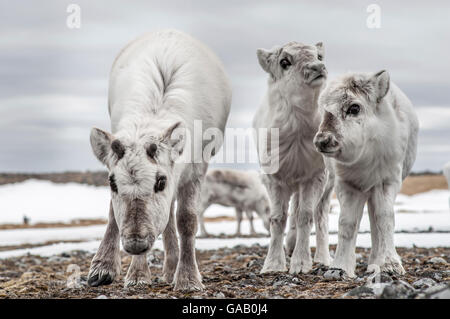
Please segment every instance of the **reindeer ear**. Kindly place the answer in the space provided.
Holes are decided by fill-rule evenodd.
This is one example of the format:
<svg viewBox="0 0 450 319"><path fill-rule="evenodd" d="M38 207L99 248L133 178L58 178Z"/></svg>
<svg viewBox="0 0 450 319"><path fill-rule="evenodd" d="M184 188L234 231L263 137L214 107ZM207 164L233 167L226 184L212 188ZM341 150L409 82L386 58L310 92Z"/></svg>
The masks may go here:
<svg viewBox="0 0 450 319"><path fill-rule="evenodd" d="M90 141L92 149L94 154L101 163L106 164L107 157L111 149L111 143L114 138L110 133L104 131L97 128L92 128L90 136Z"/></svg>
<svg viewBox="0 0 450 319"><path fill-rule="evenodd" d="M377 101L379 102L388 92L390 87L390 77L388 71L384 70L382 70L372 75L371 80L373 84L375 89L375 93L377 97Z"/></svg>
<svg viewBox="0 0 450 319"><path fill-rule="evenodd" d="M272 75L273 74L272 69L273 71L273 64L276 58L279 48L274 48L270 50L268 50L260 48L256 51L259 63L261 66L263 70Z"/></svg>
<svg viewBox="0 0 450 319"><path fill-rule="evenodd" d="M173 160L182 154L184 149L186 137L186 129L182 122L177 122L169 127L163 134L163 141L171 147L172 158Z"/></svg>

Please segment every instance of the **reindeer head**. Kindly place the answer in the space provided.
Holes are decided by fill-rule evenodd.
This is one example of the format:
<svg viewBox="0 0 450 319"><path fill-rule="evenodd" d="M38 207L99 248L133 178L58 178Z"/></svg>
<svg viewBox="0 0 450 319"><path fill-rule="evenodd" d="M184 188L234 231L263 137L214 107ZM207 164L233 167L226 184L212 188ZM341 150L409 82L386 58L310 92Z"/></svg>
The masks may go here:
<svg viewBox="0 0 450 319"><path fill-rule="evenodd" d="M270 50L258 49L257 54L260 65L270 75L273 82L278 84L278 88L287 96L293 92L298 92L299 89L304 88L308 89L313 88L320 88L325 82L327 75L327 71L323 62L324 56L324 49L322 43L317 43L315 46L305 45L295 42L291 42L281 47L275 47Z"/></svg>
<svg viewBox="0 0 450 319"><path fill-rule="evenodd" d="M118 226L123 247L130 254L143 254L151 248L156 238L163 232L169 219L170 209L178 177L175 171L175 160L183 153L184 141L183 134L184 128L180 121L162 128L156 129L154 124L151 130L148 125L140 127L136 125L132 131L123 130L114 135L96 128L92 129L90 137L91 146L96 157L108 168L114 214Z"/></svg>
<svg viewBox="0 0 450 319"><path fill-rule="evenodd" d="M390 83L388 72L384 70L373 74L354 74L346 75L330 83L320 95L319 102L322 113L322 121L319 130L314 139L315 148L324 155L349 164L358 160L363 152L369 147L369 142L382 132L385 124L381 117L387 112L386 105L382 105L383 99L389 91Z"/></svg>

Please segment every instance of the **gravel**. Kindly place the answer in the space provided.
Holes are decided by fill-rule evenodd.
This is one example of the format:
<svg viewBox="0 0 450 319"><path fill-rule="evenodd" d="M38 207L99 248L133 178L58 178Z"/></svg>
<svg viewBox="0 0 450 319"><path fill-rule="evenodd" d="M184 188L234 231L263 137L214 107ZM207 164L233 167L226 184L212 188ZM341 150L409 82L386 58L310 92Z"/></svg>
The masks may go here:
<svg viewBox="0 0 450 319"><path fill-rule="evenodd" d="M447 260L450 255L450 248L398 248L406 273L403 277L382 273L377 276L365 274L366 266L358 264L354 273L358 276L354 279L345 278L340 270L329 269L322 265L314 264L312 272L305 274L291 275L287 273L260 274L267 248L257 245L246 247L227 248L197 252L199 266L206 289L200 292L185 292L173 291L173 287L162 279L162 268L164 253L158 250L153 250L148 259L152 275L152 282L149 286L124 289L124 277L132 258L124 252L121 256L121 274L111 285L98 287L87 287L86 279L93 254L85 251L70 252L50 257L26 256L3 259L0 264L0 298L106 298L110 299L121 298L194 298L198 299L211 298L362 298L366 299L385 298L445 298L449 293L450 273ZM80 277L76 281L78 287L68 287L68 278L75 273L68 271L70 265L78 265ZM357 248L357 253L361 254L363 260L368 260L370 250ZM447 263L429 263L435 257L443 258Z"/></svg>
<svg viewBox="0 0 450 319"><path fill-rule="evenodd" d="M428 288L432 287L436 285L436 283L433 279L429 278L422 278L416 281L411 285L415 286L413 287L419 289Z"/></svg>

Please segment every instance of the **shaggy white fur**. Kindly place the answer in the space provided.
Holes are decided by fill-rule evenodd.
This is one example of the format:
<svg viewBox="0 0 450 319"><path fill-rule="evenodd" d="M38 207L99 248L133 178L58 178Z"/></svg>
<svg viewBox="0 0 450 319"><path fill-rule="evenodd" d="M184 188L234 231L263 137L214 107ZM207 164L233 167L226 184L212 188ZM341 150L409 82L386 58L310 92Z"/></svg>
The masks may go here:
<svg viewBox="0 0 450 319"><path fill-rule="evenodd" d="M112 134L93 128L91 135L92 148L98 159L108 167L110 176L114 183L112 194L112 205L115 219L125 248L130 247L131 253L150 249L153 242L161 233L167 232L166 240L173 241L173 231L167 228L174 225L170 220L174 201L178 199L177 221L181 239L181 250L174 281L175 289L202 289L201 279L195 259L194 238L196 231L197 199L208 163L203 157L203 151L209 142L202 139L203 131L213 128L223 133L229 113L231 101L231 86L220 61L207 47L190 36L176 30L164 30L148 34L132 42L121 51L112 67L109 86L109 111L111 118ZM166 254L170 260L176 259L170 254L178 254L178 246L171 242L165 247L173 247ZM165 267L165 278L174 278L175 267ZM201 121L200 131L194 136L194 121ZM147 278L134 278L131 282L145 282ZM143 263L136 261L131 266L141 267ZM215 144L216 150L221 147L222 139ZM138 274L143 272L136 271L131 273Z"/></svg>
<svg viewBox="0 0 450 319"><path fill-rule="evenodd" d="M450 190L450 162L449 162L445 164L443 168L443 173L446 178L449 190ZM449 209L450 207L450 196L449 198Z"/></svg>
<svg viewBox="0 0 450 319"><path fill-rule="evenodd" d="M260 139L269 139L264 136L256 135L261 167L267 173L264 177L264 183L268 191L271 204L271 220L270 227L271 239L262 272L286 271L285 253L283 247L283 236L286 225L288 208L290 197L294 194L286 246L288 254L292 253L290 273L309 272L312 268L312 264L309 240L313 219L316 227L317 246L314 261L327 265L331 264L328 245L328 223L329 203L334 181L332 173L326 170L323 156L314 149L313 138L320 124L320 115L318 109L318 97L327 76L327 72L323 60L324 51L321 42L313 46L292 42L282 47L276 47L271 50L258 49L257 54L260 65L269 75L268 90L261 106L254 118L253 125L256 130L278 128L279 132L279 139L273 148L271 143L267 143L268 150L260 149ZM262 154L268 154L269 163L278 163L279 167L266 169Z"/></svg>

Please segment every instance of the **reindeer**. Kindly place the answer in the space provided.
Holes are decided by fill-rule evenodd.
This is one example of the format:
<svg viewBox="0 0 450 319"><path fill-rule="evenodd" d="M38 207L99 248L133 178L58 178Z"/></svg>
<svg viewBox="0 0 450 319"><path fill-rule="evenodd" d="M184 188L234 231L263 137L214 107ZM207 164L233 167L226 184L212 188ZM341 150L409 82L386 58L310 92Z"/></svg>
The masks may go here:
<svg viewBox="0 0 450 319"><path fill-rule="evenodd" d="M449 191L450 189L450 162L448 162L444 165L443 169L443 173L446 179L448 185ZM450 196L449 198L449 209L450 207Z"/></svg>
<svg viewBox="0 0 450 319"><path fill-rule="evenodd" d="M253 212L255 212L262 220L266 229L269 230L269 223L270 209L269 202L266 190L263 185L259 173L255 171L239 171L227 169L215 169L207 173L203 187L202 196L199 214L200 231L202 236L208 236L204 223L204 214L207 208L213 204L219 204L228 207L234 207L236 211L237 225L236 236L241 235L241 224L244 211L250 223L250 231L252 235L256 234L253 223Z"/></svg>
<svg viewBox="0 0 450 319"><path fill-rule="evenodd" d="M323 113L319 131L314 140L317 150L332 160L332 164L336 173L336 191L341 210L339 220L338 243L332 267L342 269L350 277L354 277L355 261L355 248L356 238L365 203L368 202L372 245L367 272L386 271L401 274L405 273L394 245L394 202L403 180L410 172L416 157L417 139L419 124L411 103L404 93L391 81L387 70L371 74L353 73L341 77L330 83L320 97L319 103Z"/></svg>
<svg viewBox="0 0 450 319"><path fill-rule="evenodd" d="M292 254L289 272L293 274L309 272L312 268L311 254L309 244L309 237L314 219L316 230L317 244L314 261L326 265L330 264L328 241L328 216L330 209L330 202L334 179L332 172L327 170L323 156L315 150L313 140L320 123L320 115L318 109L318 98L327 77L327 71L323 62L324 50L322 43L311 46L295 42L291 42L281 47L276 47L270 50L258 49L257 54L260 65L269 75L268 90L261 106L254 118L253 126L259 133L262 129L279 128L279 145L272 150L272 141L268 146L267 152L259 147L261 139L270 139L260 134L256 134L260 164L267 173L263 179L268 192L271 205L270 229L271 237L268 253L261 272L286 271L285 252L283 248L283 236L287 220L289 200L292 194L290 222L286 245L287 254ZM278 160L269 160L269 162L280 164L278 168L265 168L262 154L268 154L269 159L278 156Z"/></svg>
<svg viewBox="0 0 450 319"><path fill-rule="evenodd" d="M216 153L223 140L218 138L213 146L202 139L203 131L212 128L223 134L230 108L231 100L230 83L218 58L204 45L190 36L176 30L164 30L148 34L134 41L122 50L112 66L109 87L109 110L112 134L96 128L92 129L90 139L94 155L108 168L111 191L111 200L108 225L98 250L92 261L88 277L88 285L95 286L110 284L120 273L120 240L125 251L132 255L132 261L125 278L125 286L150 284L150 271L145 257L157 238L162 233L165 254L163 275L168 284L173 282L175 290L200 290L204 288L195 255L195 236L197 229L197 213L201 187L208 165L207 157L202 154L209 149L211 154ZM177 199L176 221L180 239L180 250L175 227L174 203ZM195 120L201 121L201 134L193 133ZM200 151L194 146L199 145Z"/></svg>

